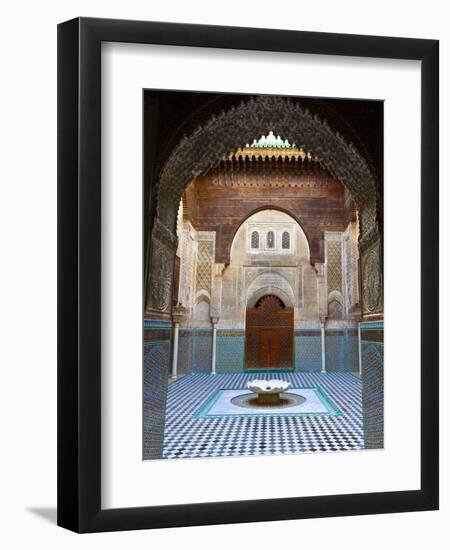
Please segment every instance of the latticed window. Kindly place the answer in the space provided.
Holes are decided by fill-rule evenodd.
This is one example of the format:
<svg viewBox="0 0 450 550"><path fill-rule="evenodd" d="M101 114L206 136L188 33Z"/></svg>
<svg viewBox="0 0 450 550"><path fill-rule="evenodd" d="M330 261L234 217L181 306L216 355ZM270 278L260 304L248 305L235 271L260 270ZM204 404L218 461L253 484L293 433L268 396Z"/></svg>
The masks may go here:
<svg viewBox="0 0 450 550"><path fill-rule="evenodd" d="M288 231L284 231L282 234L282 248L285 249L289 249L290 247L290 235Z"/></svg>
<svg viewBox="0 0 450 550"><path fill-rule="evenodd" d="M259 247L259 234L257 231L253 231L251 235L251 248L254 249L258 249Z"/></svg>
<svg viewBox="0 0 450 550"><path fill-rule="evenodd" d="M275 246L275 236L273 231L269 231L267 234L267 248L274 248Z"/></svg>

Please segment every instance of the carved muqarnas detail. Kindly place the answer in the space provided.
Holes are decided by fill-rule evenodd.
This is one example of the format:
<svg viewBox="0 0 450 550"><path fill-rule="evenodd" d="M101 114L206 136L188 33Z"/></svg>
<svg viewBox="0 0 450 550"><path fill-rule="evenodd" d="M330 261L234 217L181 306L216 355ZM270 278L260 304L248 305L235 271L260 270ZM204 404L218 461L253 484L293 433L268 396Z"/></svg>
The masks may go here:
<svg viewBox="0 0 450 550"><path fill-rule="evenodd" d="M331 129L328 124L297 104L285 98L269 96L261 96L246 100L236 107L212 117L203 127L199 127L189 136L182 139L175 147L160 174L157 204L157 218L175 234L176 227L176 216L180 199L188 184L198 175L204 173L220 164L227 155L250 142L257 136L271 128L300 147L310 149L329 173L343 183L352 195L359 209L361 234L366 234L374 226L376 214L376 181L366 161L352 144L346 142L342 136Z"/></svg>
<svg viewBox="0 0 450 550"><path fill-rule="evenodd" d="M373 312L376 311L381 302L382 282L380 268L380 259L378 246L369 251L366 256L364 263L363 274L363 294L365 310L369 312Z"/></svg>
<svg viewBox="0 0 450 550"><path fill-rule="evenodd" d="M150 290L151 302L151 307L156 310L163 312L169 310L171 299L171 292L172 270L173 257L162 244L155 240L153 240L153 247L151 273L151 286Z"/></svg>

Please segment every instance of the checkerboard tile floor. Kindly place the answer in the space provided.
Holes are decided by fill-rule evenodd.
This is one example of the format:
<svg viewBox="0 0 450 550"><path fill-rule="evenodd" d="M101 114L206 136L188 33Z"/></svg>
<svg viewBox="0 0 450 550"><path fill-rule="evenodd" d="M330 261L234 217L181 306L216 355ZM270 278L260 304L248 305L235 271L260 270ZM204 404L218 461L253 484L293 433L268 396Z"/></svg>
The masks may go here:
<svg viewBox="0 0 450 550"><path fill-rule="evenodd" d="M234 456L248 456L274 454L290 454L304 452L359 450L364 448L362 426L361 381L349 373L283 373L281 377L291 382L293 387L304 388L320 387L342 412L342 416L275 417L265 416L238 418L207 418L197 419L192 416L216 388L229 389L244 388L247 381L255 378L255 374L247 373L237 374L191 374L169 385L163 457L168 459L181 458ZM270 379L276 377L273 373L265 374L257 374L258 379Z"/></svg>

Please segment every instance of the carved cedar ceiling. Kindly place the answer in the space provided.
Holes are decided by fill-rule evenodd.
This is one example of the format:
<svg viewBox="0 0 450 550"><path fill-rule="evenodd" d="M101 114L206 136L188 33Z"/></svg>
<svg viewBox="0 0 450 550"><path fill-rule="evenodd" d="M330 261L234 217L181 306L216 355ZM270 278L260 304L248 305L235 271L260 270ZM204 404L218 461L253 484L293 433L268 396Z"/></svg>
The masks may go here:
<svg viewBox="0 0 450 550"><path fill-rule="evenodd" d="M188 187L183 196L183 214L198 230L214 231L216 235L216 262L228 264L234 237L240 226L247 218L260 210L273 209L285 212L297 221L306 235L309 245L311 263L324 262L324 250L323 239L324 231L344 231L350 222L355 220L355 205L349 194L340 182L329 174L327 170L318 162L294 149L285 150L271 150L245 149L225 159L221 163L193 181Z"/></svg>
<svg viewBox="0 0 450 550"><path fill-rule="evenodd" d="M257 136L263 135L269 128L298 147L311 152L333 177L337 178L348 190L356 202L360 215L360 223L361 247L367 247L378 239L378 231L376 218L377 206L376 181L364 158L352 144L346 142L342 136L331 129L327 123L287 98L260 96L242 102L239 106L211 117L205 125L196 129L191 135L183 138L174 149L163 168L159 180L157 199L157 218L173 235L176 231L176 215L179 202L187 186L198 176L217 166L226 156L249 143Z"/></svg>

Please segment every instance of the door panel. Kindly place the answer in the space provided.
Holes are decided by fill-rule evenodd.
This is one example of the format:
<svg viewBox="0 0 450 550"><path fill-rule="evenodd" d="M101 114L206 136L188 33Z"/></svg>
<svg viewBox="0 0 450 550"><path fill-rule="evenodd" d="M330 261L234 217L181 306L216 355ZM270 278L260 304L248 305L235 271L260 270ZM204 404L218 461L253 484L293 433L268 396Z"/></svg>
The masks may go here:
<svg viewBox="0 0 450 550"><path fill-rule="evenodd" d="M275 296L265 296L257 303L256 307L247 309L246 316L246 368L262 370L293 369L293 309L284 307L281 301Z"/></svg>
<svg viewBox="0 0 450 550"><path fill-rule="evenodd" d="M260 335L260 365L264 368L275 369L280 368L280 338L279 331L275 329L262 329Z"/></svg>

